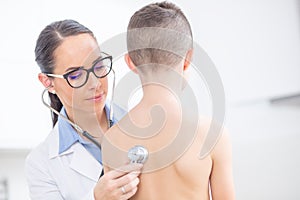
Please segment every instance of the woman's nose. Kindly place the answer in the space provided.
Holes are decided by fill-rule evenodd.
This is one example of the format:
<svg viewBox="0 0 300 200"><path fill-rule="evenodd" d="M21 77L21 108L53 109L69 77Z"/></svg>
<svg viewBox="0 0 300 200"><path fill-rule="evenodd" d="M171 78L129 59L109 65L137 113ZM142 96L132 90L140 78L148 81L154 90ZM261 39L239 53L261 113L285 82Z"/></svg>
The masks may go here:
<svg viewBox="0 0 300 200"><path fill-rule="evenodd" d="M87 85L89 88L89 89L93 89L100 86L101 84L101 83L100 79L96 77L93 73L90 73L88 78Z"/></svg>

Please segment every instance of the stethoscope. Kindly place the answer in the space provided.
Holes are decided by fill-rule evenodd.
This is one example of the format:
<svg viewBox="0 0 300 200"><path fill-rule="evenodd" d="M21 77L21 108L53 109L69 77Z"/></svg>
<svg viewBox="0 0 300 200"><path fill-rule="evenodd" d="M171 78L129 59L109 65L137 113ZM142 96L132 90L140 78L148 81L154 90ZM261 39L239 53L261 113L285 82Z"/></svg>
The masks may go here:
<svg viewBox="0 0 300 200"><path fill-rule="evenodd" d="M100 150L101 151L102 149L100 143L91 134L84 130L78 125L70 120L65 116L60 113L60 112L56 110L47 103L46 102L44 98L45 94L48 90L50 88L45 88L42 93L42 96L41 94L43 104L53 112L59 116L70 124L81 134L88 139L97 146ZM148 152L146 148L140 145L137 145L129 149L128 154L128 158L130 159L130 163L143 163L147 160L148 156ZM113 103L115 84L115 72L112 68L113 76L112 91L110 103L109 113L108 128L112 127L113 123Z"/></svg>

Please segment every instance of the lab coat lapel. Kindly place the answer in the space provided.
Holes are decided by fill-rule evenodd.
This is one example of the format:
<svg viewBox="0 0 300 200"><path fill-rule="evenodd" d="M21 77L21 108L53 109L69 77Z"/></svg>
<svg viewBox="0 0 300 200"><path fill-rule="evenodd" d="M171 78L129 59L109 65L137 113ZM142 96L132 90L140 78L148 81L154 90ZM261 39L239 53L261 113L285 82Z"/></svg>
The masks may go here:
<svg viewBox="0 0 300 200"><path fill-rule="evenodd" d="M69 163L69 167L73 170L88 178L97 182L99 178L103 168L101 164L79 143L78 142L73 145L67 150L64 152L60 154L58 153L59 145L59 135L58 126L56 125L52 131L48 136L49 138L49 159L54 159L58 157L70 156L71 159Z"/></svg>
<svg viewBox="0 0 300 200"><path fill-rule="evenodd" d="M72 159L70 163L70 168L71 168L84 176L85 176L97 182L99 178L103 168L103 166L89 153L88 152L80 143L76 143L71 147L73 150L73 154Z"/></svg>
<svg viewBox="0 0 300 200"><path fill-rule="evenodd" d="M67 155L68 154L73 153L74 149L73 148L69 148L69 149L60 154L59 153L59 134L58 127L56 124L55 126L51 133L48 135L49 139L48 138L49 144L48 146L49 150L49 159L51 159L55 158L59 156Z"/></svg>

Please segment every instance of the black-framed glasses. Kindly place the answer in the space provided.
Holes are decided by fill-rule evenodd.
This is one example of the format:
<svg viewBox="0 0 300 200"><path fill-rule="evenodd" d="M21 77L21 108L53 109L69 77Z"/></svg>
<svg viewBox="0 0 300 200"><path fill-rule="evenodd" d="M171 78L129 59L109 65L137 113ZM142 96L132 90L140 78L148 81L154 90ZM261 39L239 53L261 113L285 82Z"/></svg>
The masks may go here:
<svg viewBox="0 0 300 200"><path fill-rule="evenodd" d="M47 76L65 79L72 88L79 88L86 84L88 80L90 72L91 72L98 78L103 78L107 76L110 72L112 69L112 56L104 52L101 52L101 56L94 61L93 65L90 69L86 69L82 66L75 69L62 75L47 73L45 73Z"/></svg>

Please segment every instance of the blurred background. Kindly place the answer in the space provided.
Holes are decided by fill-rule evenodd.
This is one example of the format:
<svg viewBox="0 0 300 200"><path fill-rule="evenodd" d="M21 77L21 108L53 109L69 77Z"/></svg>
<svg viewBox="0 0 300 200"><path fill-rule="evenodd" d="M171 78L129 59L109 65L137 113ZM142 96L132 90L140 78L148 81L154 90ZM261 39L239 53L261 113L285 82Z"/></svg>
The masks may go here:
<svg viewBox="0 0 300 200"><path fill-rule="evenodd" d="M213 1L203 0L193 1L171 0L183 10L191 24L195 42L202 47L214 63L223 82L226 98L226 126L230 132L233 149L233 168L237 199L246 200L280 200L284 199L295 200L300 199L300 151L297 150L300 145L300 0L217 0ZM70 18L78 21L91 29L101 45L115 36L125 32L130 16L141 7L153 1L141 0L87 0L83 1L67 0L63 1L55 0L48 1L42 0L0 0L0 63L2 76L0 80L1 97L0 102L0 200L9 200L30 199L24 173L24 161L30 150L43 141L51 129L50 111L41 103L41 93L43 88L37 77L39 69L34 60L35 42L40 32L45 26L54 21ZM205 84L197 82L197 78L192 77L191 81L204 112L210 112L209 91L205 91ZM113 55L118 57L114 65L118 81L127 69L121 55ZM133 94L133 102L137 101Z"/></svg>

